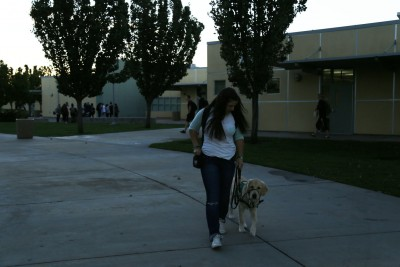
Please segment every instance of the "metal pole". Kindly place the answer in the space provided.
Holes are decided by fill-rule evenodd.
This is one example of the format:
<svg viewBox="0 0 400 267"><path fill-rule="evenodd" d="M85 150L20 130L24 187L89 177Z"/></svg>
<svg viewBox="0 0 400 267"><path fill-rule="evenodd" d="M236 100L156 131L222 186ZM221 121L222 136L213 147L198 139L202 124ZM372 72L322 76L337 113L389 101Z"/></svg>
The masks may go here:
<svg viewBox="0 0 400 267"><path fill-rule="evenodd" d="M113 100L112 104L113 106L112 123L111 123L112 125L116 124L115 119L115 83L112 83L113 95Z"/></svg>

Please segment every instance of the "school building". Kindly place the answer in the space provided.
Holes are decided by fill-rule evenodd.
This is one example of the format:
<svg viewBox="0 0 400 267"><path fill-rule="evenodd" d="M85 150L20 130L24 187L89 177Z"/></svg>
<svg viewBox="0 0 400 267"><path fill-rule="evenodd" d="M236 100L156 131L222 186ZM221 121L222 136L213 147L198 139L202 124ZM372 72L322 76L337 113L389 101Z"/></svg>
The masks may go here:
<svg viewBox="0 0 400 267"><path fill-rule="evenodd" d="M316 118L312 117L317 101L317 96L320 92L326 96L332 108L332 112L330 116L332 134L367 134L400 135L400 47L398 47L398 32L400 28L400 20L384 22L291 33L294 44L294 49L284 62L279 63L274 70L274 80L278 86L271 91L259 96L259 130L264 131L309 132L314 131ZM220 46L219 42L209 42L208 47L208 62L207 85L209 99L213 96L222 88L230 85L227 76L225 62L220 58L219 53ZM242 98L247 109L251 114L251 99Z"/></svg>

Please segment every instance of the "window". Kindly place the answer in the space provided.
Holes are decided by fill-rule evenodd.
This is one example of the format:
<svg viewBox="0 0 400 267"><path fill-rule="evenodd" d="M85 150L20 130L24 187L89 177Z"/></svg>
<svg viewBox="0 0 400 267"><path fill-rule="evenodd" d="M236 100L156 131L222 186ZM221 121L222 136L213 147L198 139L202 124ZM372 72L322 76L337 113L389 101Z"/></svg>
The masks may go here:
<svg viewBox="0 0 400 267"><path fill-rule="evenodd" d="M220 91L221 91L226 87L225 80L216 80L215 82L214 80L214 85L215 95L218 95Z"/></svg>
<svg viewBox="0 0 400 267"><path fill-rule="evenodd" d="M354 78L354 73L353 69L324 69L323 74L323 81L328 83L331 82L342 82L344 81L353 82Z"/></svg>
<svg viewBox="0 0 400 267"><path fill-rule="evenodd" d="M280 93L280 79L278 78L273 78L269 83L268 81L267 87L267 91L266 89L267 94L275 94Z"/></svg>
<svg viewBox="0 0 400 267"><path fill-rule="evenodd" d="M154 100L152 104L152 111L180 111L180 105L181 107L180 98L178 97L161 97L154 99Z"/></svg>

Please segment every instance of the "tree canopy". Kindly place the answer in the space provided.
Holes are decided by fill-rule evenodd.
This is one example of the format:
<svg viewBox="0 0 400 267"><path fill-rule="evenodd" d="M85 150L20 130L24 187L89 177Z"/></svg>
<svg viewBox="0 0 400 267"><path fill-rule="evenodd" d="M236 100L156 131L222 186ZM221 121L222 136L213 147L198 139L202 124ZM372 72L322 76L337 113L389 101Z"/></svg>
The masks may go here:
<svg viewBox="0 0 400 267"><path fill-rule="evenodd" d="M0 60L0 107L9 104L11 109L25 109L26 104L30 105L38 101L41 105L42 99L40 93L35 93L34 90L41 90L41 79L40 77L45 75L49 72L47 67L40 67L34 66L32 70L26 65L22 68L18 68L15 73L12 68L8 68L7 64Z"/></svg>
<svg viewBox="0 0 400 267"><path fill-rule="evenodd" d="M12 69L8 68L7 64L4 63L4 61L0 60L0 107L10 102L11 79L12 75Z"/></svg>
<svg viewBox="0 0 400 267"><path fill-rule="evenodd" d="M76 100L78 109L78 132L83 133L82 114L82 100L86 97L93 97L101 94L103 88L107 81L107 75L113 71L115 63L124 50L129 35L128 20L128 4L123 0L33 0L30 14L34 21L34 27L33 32L41 43L46 57L52 62L58 84L59 93L72 97Z"/></svg>
<svg viewBox="0 0 400 267"><path fill-rule="evenodd" d="M144 96L147 107L147 112L146 127L150 129L151 107L153 100L169 89L177 82L181 80L187 73L187 68L191 65L197 46L200 41L200 34L204 28L203 24L197 21L192 15L188 6L183 7L180 0L156 0L152 1L144 0L132 0L131 7L130 27L131 37L126 54L126 63L123 71L126 75L135 79L140 92Z"/></svg>
<svg viewBox="0 0 400 267"><path fill-rule="evenodd" d="M215 26L221 46L220 53L226 63L229 81L235 86L239 88L239 92L252 100L252 127L251 136L252 142L257 142L258 122L258 99L260 94L266 92L268 85L271 81L273 76L273 67L278 62L283 61L288 54L292 51L293 43L291 39L286 32L295 17L298 13L306 10L306 5L307 0L212 0L210 4L212 5L211 16L215 22Z"/></svg>

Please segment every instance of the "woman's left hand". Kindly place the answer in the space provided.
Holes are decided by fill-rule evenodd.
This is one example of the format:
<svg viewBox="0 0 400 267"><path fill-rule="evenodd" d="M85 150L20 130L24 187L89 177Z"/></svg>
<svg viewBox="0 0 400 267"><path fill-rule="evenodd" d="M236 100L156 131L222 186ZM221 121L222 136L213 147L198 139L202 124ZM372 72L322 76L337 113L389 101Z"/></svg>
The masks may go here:
<svg viewBox="0 0 400 267"><path fill-rule="evenodd" d="M238 157L236 160L236 166L240 169L242 169L243 165L243 158L242 157Z"/></svg>

